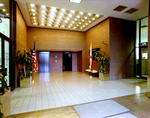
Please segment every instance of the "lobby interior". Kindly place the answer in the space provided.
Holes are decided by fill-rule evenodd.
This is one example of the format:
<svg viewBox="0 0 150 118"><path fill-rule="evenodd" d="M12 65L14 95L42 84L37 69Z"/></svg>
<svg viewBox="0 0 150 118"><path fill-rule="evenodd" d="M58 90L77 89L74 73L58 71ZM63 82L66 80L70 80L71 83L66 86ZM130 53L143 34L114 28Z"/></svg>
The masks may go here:
<svg viewBox="0 0 150 118"><path fill-rule="evenodd" d="M72 3L68 0L59 1L57 0L46 1L26 0L7 0L2 1L9 12L9 16L1 18L3 23L0 35L1 37L1 45L2 55L1 65L4 65L9 71L8 84L12 90L10 93L9 105L7 105L7 98L5 102L7 106L3 111L5 116L4 118L43 118L80 118L79 113L75 110L74 106L102 101L112 100L129 109L129 111L124 113L111 114L109 117L124 117L118 115L125 115L130 113L130 117L147 118L150 116L150 100L148 96L149 87L147 86L148 82L147 80L150 60L148 55L149 51L149 37L150 33L149 26L149 18L150 14L149 9L149 0L116 0L109 2L105 0L99 1L95 1L82 0L80 4ZM24 88L20 88L18 77L18 69L17 64L12 60L16 57L17 51L25 49L29 50L33 50L34 44L35 40L35 47L38 64L38 70L33 77L34 81L30 87ZM89 68L89 56L90 44L92 44L92 49L99 49L105 52L105 54L111 58L109 72L109 81L101 81L96 77L88 74L84 71ZM47 24L51 13L53 14L52 7L56 7L55 18L59 18L59 15L62 15L59 25L55 24L57 19L53 19L52 24ZM41 22L42 18L40 18L42 6L40 5L45 5L47 10L47 15L45 20ZM93 60L93 69L97 71L97 63ZM66 54L71 56L71 62L64 58ZM68 69L64 62L65 59L70 65ZM9 61L6 60L6 49L9 56ZM71 10L75 11L71 19L70 16ZM41 67L43 59L46 67ZM75 22L72 27L69 23L74 22ZM32 12L38 13L34 16ZM6 39L9 44L4 43ZM45 61L42 57L46 57ZM81 18L85 19L83 22ZM46 24L39 24L44 22ZM34 8L31 7L35 4ZM85 24L81 26L85 21Z"/></svg>

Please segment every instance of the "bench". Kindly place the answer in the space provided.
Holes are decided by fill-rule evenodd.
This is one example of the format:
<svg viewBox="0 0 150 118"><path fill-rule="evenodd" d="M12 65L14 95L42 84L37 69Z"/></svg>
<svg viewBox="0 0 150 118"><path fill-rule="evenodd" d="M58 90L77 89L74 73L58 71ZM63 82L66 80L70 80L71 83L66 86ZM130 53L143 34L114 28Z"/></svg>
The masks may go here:
<svg viewBox="0 0 150 118"><path fill-rule="evenodd" d="M91 75L98 77L99 75L98 71L96 70L91 71L90 69L87 69L85 70L87 74L88 73Z"/></svg>

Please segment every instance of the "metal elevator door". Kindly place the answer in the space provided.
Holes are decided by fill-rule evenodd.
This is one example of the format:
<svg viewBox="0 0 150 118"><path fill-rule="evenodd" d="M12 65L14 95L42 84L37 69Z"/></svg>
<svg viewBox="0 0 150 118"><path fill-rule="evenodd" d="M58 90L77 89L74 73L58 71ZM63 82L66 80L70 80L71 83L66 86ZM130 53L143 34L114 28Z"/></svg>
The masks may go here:
<svg viewBox="0 0 150 118"><path fill-rule="evenodd" d="M39 72L50 72L50 67L49 56L49 52L39 52Z"/></svg>

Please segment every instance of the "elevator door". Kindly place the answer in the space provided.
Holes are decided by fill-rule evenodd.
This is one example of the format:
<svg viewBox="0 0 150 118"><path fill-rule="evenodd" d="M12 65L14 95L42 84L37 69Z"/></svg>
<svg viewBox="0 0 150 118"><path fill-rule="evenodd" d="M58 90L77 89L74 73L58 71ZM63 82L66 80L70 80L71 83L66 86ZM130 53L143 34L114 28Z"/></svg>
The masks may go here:
<svg viewBox="0 0 150 118"><path fill-rule="evenodd" d="M39 52L39 72L50 72L50 68L49 65L50 67L49 60L49 52Z"/></svg>

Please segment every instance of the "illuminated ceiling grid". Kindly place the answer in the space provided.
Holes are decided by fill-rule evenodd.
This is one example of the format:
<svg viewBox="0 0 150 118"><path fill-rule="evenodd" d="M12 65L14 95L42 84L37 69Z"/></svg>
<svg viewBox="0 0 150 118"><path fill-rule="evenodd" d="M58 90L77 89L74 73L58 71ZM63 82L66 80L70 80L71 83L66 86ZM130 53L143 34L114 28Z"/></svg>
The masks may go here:
<svg viewBox="0 0 150 118"><path fill-rule="evenodd" d="M44 26L56 28L60 28L75 29L83 30L84 29L102 17L103 15L88 13L82 12L71 10L67 10L62 8L48 7L44 5L27 4L27 7L29 12L31 23L32 25L37 26Z"/></svg>

